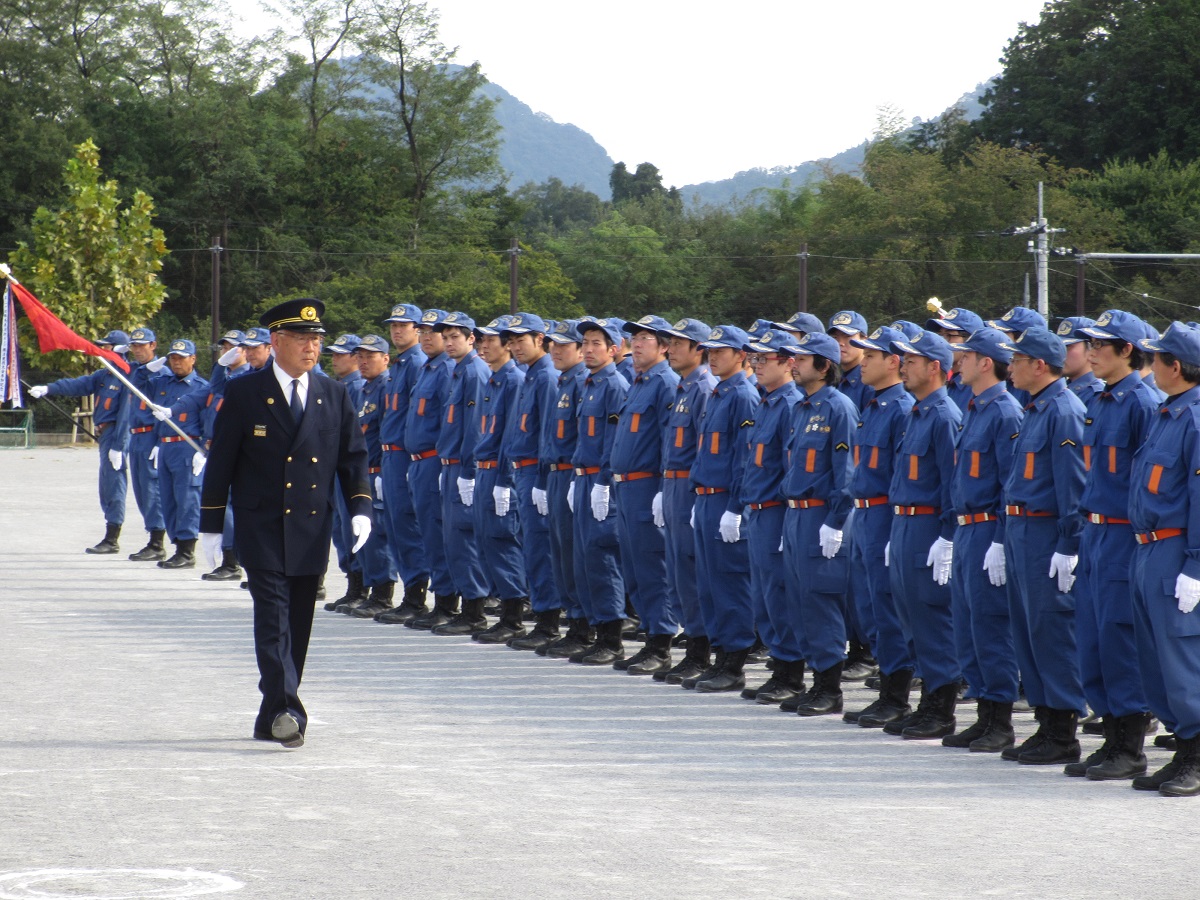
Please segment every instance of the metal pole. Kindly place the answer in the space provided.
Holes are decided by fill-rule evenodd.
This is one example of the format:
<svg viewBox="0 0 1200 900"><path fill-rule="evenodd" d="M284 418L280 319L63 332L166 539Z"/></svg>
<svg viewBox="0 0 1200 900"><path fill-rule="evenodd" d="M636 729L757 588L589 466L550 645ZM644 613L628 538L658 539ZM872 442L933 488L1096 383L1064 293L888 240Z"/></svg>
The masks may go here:
<svg viewBox="0 0 1200 900"><path fill-rule="evenodd" d="M807 241L801 245L801 251L799 254L799 267L798 308L800 312L808 312L808 263L809 255Z"/></svg>
<svg viewBox="0 0 1200 900"><path fill-rule="evenodd" d="M1085 309L1085 282L1086 260L1081 256L1077 256L1076 285L1076 292L1075 296L1076 306L1076 316L1083 316Z"/></svg>
<svg viewBox="0 0 1200 900"><path fill-rule="evenodd" d="M219 339L221 334L220 321L220 254L222 250L219 240L219 236L214 235L211 248L212 258L212 287L211 310L211 340L213 361L215 361L219 352Z"/></svg>
<svg viewBox="0 0 1200 900"><path fill-rule="evenodd" d="M151 407L157 405L135 386L107 359L103 357L97 357L102 364L137 397ZM162 420L179 435L190 446L195 450L206 456L206 452L171 419Z"/></svg>
<svg viewBox="0 0 1200 900"><path fill-rule="evenodd" d="M1044 183L1038 182L1038 217L1037 224L1038 228L1036 258L1038 299L1038 312L1049 321L1048 273L1049 239L1047 231L1047 221L1044 215Z"/></svg>
<svg viewBox="0 0 1200 900"><path fill-rule="evenodd" d="M515 315L518 311L518 258L520 251L518 238L514 237L511 240L511 246L509 251L510 259L510 312Z"/></svg>

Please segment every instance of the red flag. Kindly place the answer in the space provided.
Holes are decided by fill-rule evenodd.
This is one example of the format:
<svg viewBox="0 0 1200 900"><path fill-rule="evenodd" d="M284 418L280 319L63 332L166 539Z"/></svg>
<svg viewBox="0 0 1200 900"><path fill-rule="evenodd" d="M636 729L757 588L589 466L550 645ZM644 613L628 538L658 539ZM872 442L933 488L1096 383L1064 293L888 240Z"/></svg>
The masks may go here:
<svg viewBox="0 0 1200 900"><path fill-rule="evenodd" d="M130 370L128 363L117 354L109 350L104 349L76 334L26 289L16 281L11 281L13 294L21 304L37 333L41 352L46 353L56 350L75 350L89 355L106 358L116 364L127 374Z"/></svg>

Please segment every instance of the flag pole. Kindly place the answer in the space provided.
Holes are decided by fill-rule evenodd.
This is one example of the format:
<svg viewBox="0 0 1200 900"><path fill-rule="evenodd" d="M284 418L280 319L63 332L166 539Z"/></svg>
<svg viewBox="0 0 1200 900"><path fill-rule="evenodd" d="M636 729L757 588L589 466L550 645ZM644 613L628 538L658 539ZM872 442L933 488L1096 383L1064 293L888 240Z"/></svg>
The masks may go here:
<svg viewBox="0 0 1200 900"><path fill-rule="evenodd" d="M54 410L81 430L89 437L99 444L99 437L85 426L76 420L74 416L52 401L47 397L42 397L40 401L46 403ZM22 378L21 383L28 391L31 386Z"/></svg>

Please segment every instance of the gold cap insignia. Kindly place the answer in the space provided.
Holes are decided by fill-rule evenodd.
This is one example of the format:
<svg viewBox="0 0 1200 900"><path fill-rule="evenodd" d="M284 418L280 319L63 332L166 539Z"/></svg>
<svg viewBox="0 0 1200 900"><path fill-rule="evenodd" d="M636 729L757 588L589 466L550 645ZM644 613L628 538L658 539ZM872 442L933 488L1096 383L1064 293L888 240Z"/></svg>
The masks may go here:
<svg viewBox="0 0 1200 900"><path fill-rule="evenodd" d="M308 321L316 321L318 317L315 307L307 306L301 309L300 315L303 320Z"/></svg>

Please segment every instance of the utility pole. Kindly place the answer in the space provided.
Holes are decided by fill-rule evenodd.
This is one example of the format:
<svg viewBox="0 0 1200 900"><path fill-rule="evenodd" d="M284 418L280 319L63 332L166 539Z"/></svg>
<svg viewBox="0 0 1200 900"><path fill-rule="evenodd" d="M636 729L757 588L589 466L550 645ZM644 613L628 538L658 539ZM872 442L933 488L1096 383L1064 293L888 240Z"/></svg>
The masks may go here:
<svg viewBox="0 0 1200 900"><path fill-rule="evenodd" d="M1038 210L1037 219L1028 226L1009 228L1006 233L1014 235L1030 235L1031 239L1027 242L1027 250L1034 255L1037 286L1037 311L1049 321L1049 285L1048 281L1049 235L1063 232L1063 229L1049 227L1048 222L1044 214L1044 184L1038 182Z"/></svg>
<svg viewBox="0 0 1200 900"><path fill-rule="evenodd" d="M1085 283L1086 259L1081 255L1076 255L1076 261L1077 265L1076 272L1076 308L1075 312L1077 316L1083 316L1085 308Z"/></svg>
<svg viewBox="0 0 1200 900"><path fill-rule="evenodd" d="M223 250L219 240L219 236L214 235L212 239L212 245L210 249L212 256L212 286L211 309L211 333L212 353L215 362L219 350L219 339L221 334L220 321L220 255Z"/></svg>
<svg viewBox="0 0 1200 900"><path fill-rule="evenodd" d="M803 312L808 312L808 263L809 255L807 242L804 242L801 247L801 251L798 255L799 259L798 311Z"/></svg>

